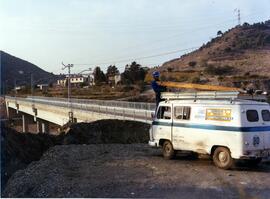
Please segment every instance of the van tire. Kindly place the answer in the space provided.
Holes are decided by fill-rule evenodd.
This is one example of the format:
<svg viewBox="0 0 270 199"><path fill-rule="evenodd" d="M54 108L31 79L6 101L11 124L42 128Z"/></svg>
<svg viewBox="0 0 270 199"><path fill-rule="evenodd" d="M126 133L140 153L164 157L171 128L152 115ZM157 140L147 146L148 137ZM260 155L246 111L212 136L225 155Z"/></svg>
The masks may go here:
<svg viewBox="0 0 270 199"><path fill-rule="evenodd" d="M217 147L214 152L213 157L213 161L215 165L219 168L223 169L227 170L225 169L230 169L233 165L233 157L232 159L231 154L228 148L224 147Z"/></svg>
<svg viewBox="0 0 270 199"><path fill-rule="evenodd" d="M175 157L175 153L176 153L174 149L173 150L173 146L170 141L165 141L163 144L162 148L163 150L163 157L168 160L171 159L173 159Z"/></svg>

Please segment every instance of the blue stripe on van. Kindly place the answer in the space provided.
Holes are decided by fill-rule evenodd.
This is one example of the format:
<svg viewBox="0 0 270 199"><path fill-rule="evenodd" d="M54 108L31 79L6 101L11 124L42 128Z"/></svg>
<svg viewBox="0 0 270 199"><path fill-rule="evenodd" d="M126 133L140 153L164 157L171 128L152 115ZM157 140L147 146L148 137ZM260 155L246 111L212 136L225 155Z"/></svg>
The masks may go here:
<svg viewBox="0 0 270 199"><path fill-rule="evenodd" d="M200 129L215 130L232 131L249 132L266 131L270 131L270 126L265 126L247 127L241 127L223 126L211 125L201 124L197 124L179 123L174 123L173 125L177 127L194 128ZM171 125L173 124L169 122L164 122L154 121L153 120L152 125L172 126Z"/></svg>

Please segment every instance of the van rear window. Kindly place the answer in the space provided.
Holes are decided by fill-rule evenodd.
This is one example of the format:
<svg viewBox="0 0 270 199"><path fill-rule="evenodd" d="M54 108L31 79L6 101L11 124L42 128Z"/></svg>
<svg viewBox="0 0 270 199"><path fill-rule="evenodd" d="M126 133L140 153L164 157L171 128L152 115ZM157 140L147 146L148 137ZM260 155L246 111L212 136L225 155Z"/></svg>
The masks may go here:
<svg viewBox="0 0 270 199"><path fill-rule="evenodd" d="M262 112L262 117L264 121L270 121L270 111L268 110L262 110L261 114Z"/></svg>
<svg viewBox="0 0 270 199"><path fill-rule="evenodd" d="M247 118L248 121L251 122L255 122L259 121L259 119L258 112L255 110L247 110L246 114Z"/></svg>

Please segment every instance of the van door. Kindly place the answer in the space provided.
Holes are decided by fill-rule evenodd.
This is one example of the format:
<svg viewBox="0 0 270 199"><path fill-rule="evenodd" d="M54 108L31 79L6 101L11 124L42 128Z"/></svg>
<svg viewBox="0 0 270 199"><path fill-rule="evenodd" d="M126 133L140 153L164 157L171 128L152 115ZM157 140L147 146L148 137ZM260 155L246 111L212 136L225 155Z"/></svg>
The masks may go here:
<svg viewBox="0 0 270 199"><path fill-rule="evenodd" d="M173 144L175 147L175 149L182 150L188 150L192 148L190 141L189 129L185 127L186 125L189 121L190 120L191 108L190 106L180 106L178 105L173 107L173 121L172 134Z"/></svg>
<svg viewBox="0 0 270 199"><path fill-rule="evenodd" d="M153 127L154 139L158 140L162 139L166 139L171 141L172 135L172 116L171 105L163 105L159 106L156 114L155 119L153 122Z"/></svg>
<svg viewBox="0 0 270 199"><path fill-rule="evenodd" d="M263 107L260 111L261 116L262 120L262 125L264 137L264 149L270 149L270 109L266 107L264 109Z"/></svg>
<svg viewBox="0 0 270 199"><path fill-rule="evenodd" d="M248 150L263 150L265 147L265 140L264 131L262 123L261 114L261 110L257 108L249 107L248 106L245 112L246 118L246 127L248 128L248 132L243 134L247 142L252 143L248 146Z"/></svg>

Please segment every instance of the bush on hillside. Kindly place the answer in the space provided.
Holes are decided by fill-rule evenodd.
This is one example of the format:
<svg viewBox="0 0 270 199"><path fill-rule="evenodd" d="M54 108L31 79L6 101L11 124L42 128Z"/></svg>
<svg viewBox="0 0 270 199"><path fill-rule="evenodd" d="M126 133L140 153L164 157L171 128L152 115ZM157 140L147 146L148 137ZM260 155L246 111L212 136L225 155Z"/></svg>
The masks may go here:
<svg viewBox="0 0 270 199"><path fill-rule="evenodd" d="M191 67L195 67L197 63L196 61L191 61L187 64Z"/></svg>
<svg viewBox="0 0 270 199"><path fill-rule="evenodd" d="M212 65L208 65L205 69L204 71L206 74L213 75L225 75L229 74L233 72L233 67L227 65L225 66L216 67Z"/></svg>

